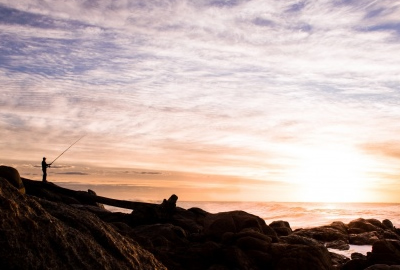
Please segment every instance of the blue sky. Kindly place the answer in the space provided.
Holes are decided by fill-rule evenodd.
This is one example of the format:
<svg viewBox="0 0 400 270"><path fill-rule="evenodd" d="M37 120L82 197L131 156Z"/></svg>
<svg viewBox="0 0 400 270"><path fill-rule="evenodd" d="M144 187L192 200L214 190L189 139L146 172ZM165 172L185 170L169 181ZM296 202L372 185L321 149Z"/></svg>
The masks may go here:
<svg viewBox="0 0 400 270"><path fill-rule="evenodd" d="M8 1L0 0L0 77L2 84L0 99L0 131L3 163L21 162L33 166L45 155L51 160L82 135L87 136L59 161L68 164L131 168L222 175L251 179L286 189L286 183L303 186L299 200L319 200L311 195L319 192L325 196L334 196L320 190L350 182L349 189L364 187L356 200L394 201L393 190L399 191L400 127L400 4L395 1L192 1Z"/></svg>

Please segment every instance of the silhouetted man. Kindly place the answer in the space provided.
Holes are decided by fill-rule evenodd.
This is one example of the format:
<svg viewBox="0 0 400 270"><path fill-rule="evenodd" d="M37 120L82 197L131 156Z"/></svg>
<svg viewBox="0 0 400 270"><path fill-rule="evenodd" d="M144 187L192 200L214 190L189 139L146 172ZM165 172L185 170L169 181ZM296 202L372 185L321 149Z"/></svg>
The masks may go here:
<svg viewBox="0 0 400 270"><path fill-rule="evenodd" d="M50 166L51 165L46 163L46 159L44 156L42 162L43 179L42 181L45 182L47 182L46 178L47 176L47 168L50 167Z"/></svg>

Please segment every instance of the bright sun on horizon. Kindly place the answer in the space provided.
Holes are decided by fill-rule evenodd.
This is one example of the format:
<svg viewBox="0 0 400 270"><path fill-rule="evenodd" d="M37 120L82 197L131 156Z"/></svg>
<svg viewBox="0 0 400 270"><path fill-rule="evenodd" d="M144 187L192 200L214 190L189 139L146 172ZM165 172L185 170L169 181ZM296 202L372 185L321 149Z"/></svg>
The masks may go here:
<svg viewBox="0 0 400 270"><path fill-rule="evenodd" d="M294 170L289 173L290 180L298 184L300 197L300 201L321 202L362 202L369 201L368 194L364 193L364 188L372 185L367 174L367 169L372 165L372 161L365 156L357 152L353 149L339 146L334 146L326 147L322 147L302 153L300 160Z"/></svg>
<svg viewBox="0 0 400 270"><path fill-rule="evenodd" d="M397 1L341 1L333 0L287 1L265 0L233 1L212 0L136 1L63 1L22 0L18 1L0 0L0 79L2 83L0 98L0 163L17 167L23 177L41 180L40 162L43 156L53 160L82 135L87 135L63 155L49 170L49 179L84 189L90 187L122 197L146 200L161 198L177 193L184 200L224 200L356 202L400 202L400 32L400 7Z"/></svg>

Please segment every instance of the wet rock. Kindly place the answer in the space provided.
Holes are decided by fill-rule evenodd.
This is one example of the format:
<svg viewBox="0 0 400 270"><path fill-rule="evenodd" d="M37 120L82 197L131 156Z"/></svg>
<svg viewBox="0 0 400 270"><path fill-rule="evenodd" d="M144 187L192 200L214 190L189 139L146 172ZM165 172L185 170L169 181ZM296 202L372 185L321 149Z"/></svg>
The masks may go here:
<svg viewBox="0 0 400 270"><path fill-rule="evenodd" d="M350 246L348 242L341 240L336 240L338 241L334 241L326 243L326 247L329 248L340 250L349 250L350 248Z"/></svg>
<svg viewBox="0 0 400 270"><path fill-rule="evenodd" d="M379 240L379 234L375 231L368 231L370 232L365 232L357 234L350 234L349 236L349 240L350 244L359 245L371 245L377 241Z"/></svg>

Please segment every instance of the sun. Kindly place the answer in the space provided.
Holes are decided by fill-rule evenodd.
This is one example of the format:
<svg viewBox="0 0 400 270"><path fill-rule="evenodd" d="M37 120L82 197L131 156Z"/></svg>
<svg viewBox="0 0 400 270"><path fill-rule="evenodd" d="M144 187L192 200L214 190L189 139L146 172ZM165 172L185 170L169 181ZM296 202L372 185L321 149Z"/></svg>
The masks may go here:
<svg viewBox="0 0 400 270"><path fill-rule="evenodd" d="M292 181L299 186L297 197L300 201L319 202L353 202L368 201L363 191L368 182L368 178L366 175L366 170L369 165L369 161L366 157L359 153L355 149L338 146L334 147L326 147L314 149L309 149L300 155L299 161L292 172L290 181Z"/></svg>

